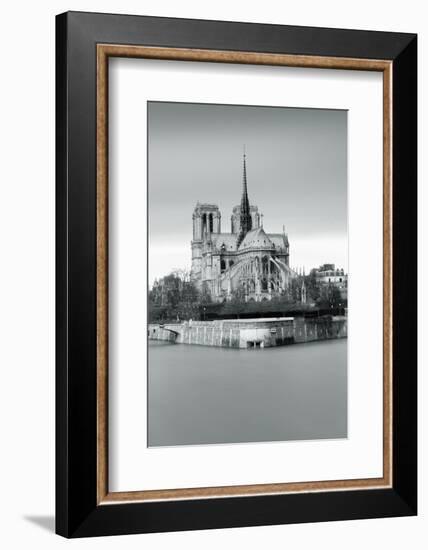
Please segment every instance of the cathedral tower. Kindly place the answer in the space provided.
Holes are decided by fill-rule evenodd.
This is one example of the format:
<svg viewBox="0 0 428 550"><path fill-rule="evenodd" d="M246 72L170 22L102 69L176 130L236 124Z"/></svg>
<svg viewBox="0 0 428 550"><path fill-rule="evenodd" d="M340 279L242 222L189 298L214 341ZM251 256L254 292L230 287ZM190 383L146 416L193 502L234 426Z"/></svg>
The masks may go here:
<svg viewBox="0 0 428 550"><path fill-rule="evenodd" d="M191 274L193 278L199 277L202 267L202 255L204 243L211 242L211 234L216 234L221 232L221 215L218 206L214 204L202 203L197 202L192 218L193 220L193 238L191 243L192 251L192 261Z"/></svg>
<svg viewBox="0 0 428 550"><path fill-rule="evenodd" d="M243 185L241 201L240 208L240 225L237 243L238 248L247 233L252 229L252 219L251 215L247 189L246 159L245 149L244 151L243 160Z"/></svg>

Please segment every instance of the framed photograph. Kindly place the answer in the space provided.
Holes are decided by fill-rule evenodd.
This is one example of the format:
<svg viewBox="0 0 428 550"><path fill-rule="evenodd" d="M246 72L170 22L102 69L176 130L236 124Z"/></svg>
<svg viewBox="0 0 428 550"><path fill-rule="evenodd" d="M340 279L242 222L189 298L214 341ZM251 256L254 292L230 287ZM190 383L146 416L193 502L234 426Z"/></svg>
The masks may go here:
<svg viewBox="0 0 428 550"><path fill-rule="evenodd" d="M74 537L415 515L417 511L416 246L416 97L417 37L409 34L70 12L57 16L57 225L56 518L58 535Z"/></svg>

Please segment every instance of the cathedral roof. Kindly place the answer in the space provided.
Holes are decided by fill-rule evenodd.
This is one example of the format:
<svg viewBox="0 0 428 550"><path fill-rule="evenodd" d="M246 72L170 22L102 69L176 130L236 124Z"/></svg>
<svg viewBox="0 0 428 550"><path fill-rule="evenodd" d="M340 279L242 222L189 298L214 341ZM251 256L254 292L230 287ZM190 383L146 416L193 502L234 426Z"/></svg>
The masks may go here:
<svg viewBox="0 0 428 550"><path fill-rule="evenodd" d="M231 251L231 250L235 251L236 249L237 234L229 233L212 233L211 236L212 241L216 248L220 249L224 243L226 251Z"/></svg>
<svg viewBox="0 0 428 550"><path fill-rule="evenodd" d="M270 240L274 243L275 247L281 249L285 248L289 244L287 235L283 233L279 233L275 234L268 234Z"/></svg>
<svg viewBox="0 0 428 550"><path fill-rule="evenodd" d="M273 248L274 244L261 226L248 232L245 236L238 250L253 248Z"/></svg>

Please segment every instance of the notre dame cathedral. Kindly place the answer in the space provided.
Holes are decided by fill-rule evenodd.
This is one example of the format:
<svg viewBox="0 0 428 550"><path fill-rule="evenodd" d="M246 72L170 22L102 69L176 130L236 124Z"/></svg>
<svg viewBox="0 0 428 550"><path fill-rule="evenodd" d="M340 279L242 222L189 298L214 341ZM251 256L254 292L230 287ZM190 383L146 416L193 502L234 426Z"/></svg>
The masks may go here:
<svg viewBox="0 0 428 550"><path fill-rule="evenodd" d="M256 301L269 300L274 296L287 294L290 279L298 276L289 266L289 241L285 232L268 234L263 229L263 217L256 206L250 206L248 198L246 156L244 152L243 163L243 178L241 203L233 208L230 233L221 231L221 214L217 205L198 202L193 212L193 239L191 243L192 257L191 277L200 290L207 289L215 302L227 300L237 293L247 301Z"/></svg>

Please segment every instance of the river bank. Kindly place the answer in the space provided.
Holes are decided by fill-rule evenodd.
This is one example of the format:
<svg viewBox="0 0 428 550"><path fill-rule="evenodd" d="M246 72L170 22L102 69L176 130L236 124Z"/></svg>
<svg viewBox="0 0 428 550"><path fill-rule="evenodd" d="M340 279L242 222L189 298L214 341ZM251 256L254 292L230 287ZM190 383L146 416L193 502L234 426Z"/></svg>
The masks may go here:
<svg viewBox="0 0 428 550"><path fill-rule="evenodd" d="M197 321L185 321L181 323L155 324L148 324L148 340L159 340L191 345L197 345L238 348L263 348L341 338L347 338L347 316L326 316L317 318L289 317L233 320Z"/></svg>

